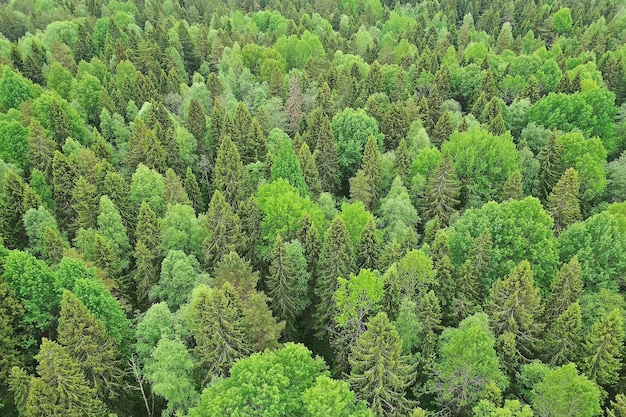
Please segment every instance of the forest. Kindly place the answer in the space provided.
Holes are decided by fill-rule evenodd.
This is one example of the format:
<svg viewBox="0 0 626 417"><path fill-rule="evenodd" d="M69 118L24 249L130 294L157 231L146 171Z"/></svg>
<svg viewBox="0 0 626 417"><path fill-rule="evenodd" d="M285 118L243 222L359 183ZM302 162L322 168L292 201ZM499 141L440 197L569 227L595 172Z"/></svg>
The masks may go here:
<svg viewBox="0 0 626 417"><path fill-rule="evenodd" d="M15 0L0 3L0 416L16 417L626 417L626 4L619 0Z"/></svg>

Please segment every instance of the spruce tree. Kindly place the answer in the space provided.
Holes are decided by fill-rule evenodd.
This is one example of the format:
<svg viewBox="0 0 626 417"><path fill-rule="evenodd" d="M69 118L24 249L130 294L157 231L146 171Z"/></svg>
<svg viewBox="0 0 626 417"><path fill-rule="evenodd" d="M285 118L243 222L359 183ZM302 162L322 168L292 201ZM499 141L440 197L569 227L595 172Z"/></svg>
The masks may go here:
<svg viewBox="0 0 626 417"><path fill-rule="evenodd" d="M13 169L9 169L2 179L2 194L0 198L0 222L2 235L4 240L4 244L10 248L20 248L25 246L27 242L27 237L22 218L25 213L24 206L24 193L25 185L22 179Z"/></svg>
<svg viewBox="0 0 626 417"><path fill-rule="evenodd" d="M569 168L563 174L560 179L553 188L547 199L547 210L554 220L554 230L557 235L574 223L582 220L579 197L579 188L580 188L577 171L573 168Z"/></svg>
<svg viewBox="0 0 626 417"><path fill-rule="evenodd" d="M381 256L381 240L380 235L376 227L376 223L372 217L370 217L367 222L363 231L361 234L361 238L359 242L357 253L357 265L358 269L367 269L374 270L378 269L380 256Z"/></svg>
<svg viewBox="0 0 626 417"><path fill-rule="evenodd" d="M246 106L243 102L239 102L236 107L230 127L229 131L230 137L238 149L244 149L246 146L247 139L251 124L252 118Z"/></svg>
<svg viewBox="0 0 626 417"><path fill-rule="evenodd" d="M319 128L319 133L317 136L316 149L314 155L317 167L319 172L322 191L333 193L338 190L341 178L339 169L337 152L328 117L324 116L322 119L322 124Z"/></svg>
<svg viewBox="0 0 626 417"><path fill-rule="evenodd" d="M577 256L574 256L569 262L564 264L559 271L551 284L551 291L546 302L546 311L545 315L546 319L546 323L551 323L568 309L571 304L578 302L583 293L582 269Z"/></svg>
<svg viewBox="0 0 626 417"><path fill-rule="evenodd" d="M459 322L471 315L481 310L480 301L478 297L478 278L475 267L470 259L468 259L463 264L457 273L456 279L457 285L457 293L453 303L453 313L457 321Z"/></svg>
<svg viewBox="0 0 626 417"><path fill-rule="evenodd" d="M447 140L448 140L453 132L452 120L451 119L450 112L446 109L436 123L436 124L431 136L432 143L438 148L441 148L442 144Z"/></svg>
<svg viewBox="0 0 626 417"><path fill-rule="evenodd" d="M241 230L241 223L239 217L225 199L220 191L216 190L212 197L204 224L208 235L203 243L204 259L205 266L210 268L217 264L222 258L225 255L240 248L244 242L244 237Z"/></svg>
<svg viewBox="0 0 626 417"><path fill-rule="evenodd" d="M26 158L31 169L37 169L44 174L49 183L52 178L53 159L57 148L57 143L49 137L48 133L36 118L32 118L29 127L29 135L27 139L28 148L27 146Z"/></svg>
<svg viewBox="0 0 626 417"><path fill-rule="evenodd" d="M108 240L116 256L121 262L122 269L128 267L131 246L130 245L127 231L122 221L119 211L112 201L105 195L100 198L99 207L99 213L97 221L99 233Z"/></svg>
<svg viewBox="0 0 626 417"><path fill-rule="evenodd" d="M380 189L382 181L382 175L381 177L382 167L381 157L376 137L370 136L365 146L361 168L365 175L374 201L376 201L380 195L381 191Z"/></svg>
<svg viewBox="0 0 626 417"><path fill-rule="evenodd" d="M173 205L180 204L187 205L191 205L191 202L188 196L181 180L178 176L173 169L169 168L166 170L164 183L165 187L165 200L167 204Z"/></svg>
<svg viewBox="0 0 626 417"><path fill-rule="evenodd" d="M367 402L374 413L378 417L397 416L406 415L414 405L407 397L405 392L414 379L414 370L407 357L402 354L402 342L397 331L385 313L380 313L368 322L366 331L358 339L350 355L349 359L351 370L348 380L355 391L358 398Z"/></svg>
<svg viewBox="0 0 626 417"><path fill-rule="evenodd" d="M419 301L417 305L417 316L422 324L423 328L421 348L421 352L422 358L426 361L434 359L436 352L437 343L438 339L438 335L442 329L442 315L440 302L434 291L430 289Z"/></svg>
<svg viewBox="0 0 626 417"><path fill-rule="evenodd" d="M586 338L584 349L583 364L582 368L589 377L592 380L604 387L609 387L613 386L618 382L619 376L619 372L622 366L621 360L624 341L624 331L622 314L619 309L615 308L601 318L595 323Z"/></svg>
<svg viewBox="0 0 626 417"><path fill-rule="evenodd" d="M265 159L267 150L267 138L259 122L255 116L250 123L250 127L247 133L245 145L241 151L243 164L246 164L258 161L262 161Z"/></svg>
<svg viewBox="0 0 626 417"><path fill-rule="evenodd" d="M320 254L322 247L322 242L317 229L312 223L311 218L308 213L305 212L300 221L297 233L297 239L302 243L305 257L306 258L309 271L313 277L317 276L317 267Z"/></svg>
<svg viewBox="0 0 626 417"><path fill-rule="evenodd" d="M478 277L477 286L477 295L480 302L484 299L486 291L488 291L487 284L484 278L488 274L491 269L493 245L493 243L490 232L486 227L474 241L470 250L469 255L474 267L476 276Z"/></svg>
<svg viewBox="0 0 626 417"><path fill-rule="evenodd" d="M190 304L191 332L195 341L194 355L197 359L204 373L203 382L208 381L213 375L226 377L235 360L246 356L253 351L243 329L243 306L233 287L227 283L218 288L209 288L204 285L197 287L194 291Z"/></svg>
<svg viewBox="0 0 626 417"><path fill-rule="evenodd" d="M243 243L244 250L243 255L255 265L261 264L261 256L258 249L262 239L261 230L261 224L263 220L263 213L255 196L251 196L241 204L237 214L241 221L242 231L245 237L245 241Z"/></svg>
<svg viewBox="0 0 626 417"><path fill-rule="evenodd" d="M225 111L219 100L214 99L214 104L212 108L210 125L211 127L211 136L213 143L213 147L217 144L221 144L223 138L228 134L230 119L228 115ZM208 149L212 153L210 154L213 158L217 149Z"/></svg>
<svg viewBox="0 0 626 417"><path fill-rule="evenodd" d="M43 253L44 255L43 259L50 265L56 264L62 259L64 252L69 246L65 240L61 236L58 231L48 226L44 228L42 239L43 243Z"/></svg>
<svg viewBox="0 0 626 417"><path fill-rule="evenodd" d="M73 223L74 215L72 204L72 192L74 188L74 184L76 179L76 174L68 159L61 153L56 151L54 155L52 172L53 176L53 182L54 198L56 206L56 216L59 221L59 225L62 229L66 229L69 225Z"/></svg>
<svg viewBox="0 0 626 417"><path fill-rule="evenodd" d="M562 314L558 316L554 322L551 322L546 333L545 343L546 359L552 366L558 366L577 361L579 352L579 348L582 340L582 317L580 305L576 302L570 305Z"/></svg>
<svg viewBox="0 0 626 417"><path fill-rule="evenodd" d="M203 198L200 188L195 175L189 166L188 166L186 170L185 178L183 180L183 187L196 213L202 213L205 209Z"/></svg>
<svg viewBox="0 0 626 417"><path fill-rule="evenodd" d="M294 151L291 141L284 139L278 146L277 154L275 156L272 162L271 171L271 180L274 181L280 178L287 180L291 185L299 191L300 195L304 197L308 194L307 186L300 163Z"/></svg>
<svg viewBox="0 0 626 417"><path fill-rule="evenodd" d="M90 387L96 390L99 397L104 398L112 398L118 396L122 385L123 373L115 343L107 334L104 326L74 294L65 290L62 297L58 329L58 342L65 347L70 355L80 366Z"/></svg>
<svg viewBox="0 0 626 417"><path fill-rule="evenodd" d="M532 104L538 101L540 97L539 90L538 82L537 78L533 75L531 75L526 84L522 90L521 95L520 93L521 98L528 98Z"/></svg>
<svg viewBox="0 0 626 417"><path fill-rule="evenodd" d="M73 202L73 208L77 215L75 224L76 229L81 228L95 228L97 223L98 203L98 197L96 187L81 176L78 179L72 192Z"/></svg>
<svg viewBox="0 0 626 417"><path fill-rule="evenodd" d="M507 332L515 335L519 362L523 362L532 358L537 346L538 338L544 326L540 320L543 310L539 289L535 287L533 275L528 261L524 261L515 267L507 278L496 281L491 288L490 297L485 309L489 316L491 326L497 338Z"/></svg>
<svg viewBox="0 0 626 417"><path fill-rule="evenodd" d="M307 144L303 143L300 148L297 156L299 161L307 188L309 192L314 198L318 197L322 190L320 179L320 175L314 158Z"/></svg>
<svg viewBox="0 0 626 417"><path fill-rule="evenodd" d="M622 394L616 394L615 401L611 401L611 407L606 409L606 417L626 417L626 395Z"/></svg>
<svg viewBox="0 0 626 417"><path fill-rule="evenodd" d="M425 219L429 220L438 217L442 224L447 225L452 214L456 211L456 207L459 203L458 197L460 192L460 188L454 172L452 157L449 152L445 152L437 168L428 180L426 192L424 199L424 210L423 215Z"/></svg>
<svg viewBox="0 0 626 417"><path fill-rule="evenodd" d="M195 98L192 98L189 104L188 114L187 119L187 127L189 131L195 138L197 142L200 146L205 143L206 139L207 127L206 116L201 104L199 100Z"/></svg>
<svg viewBox="0 0 626 417"><path fill-rule="evenodd" d="M399 142L399 144L395 151L395 159L396 175L400 176L400 177L404 183L407 183L409 179L411 166L412 162L409 153L406 141L403 137Z"/></svg>
<svg viewBox="0 0 626 417"><path fill-rule="evenodd" d="M314 292L318 300L317 309L315 316L319 335L324 335L326 327L332 320L333 312L333 296L337 288L337 278L341 277L346 278L350 276L350 273L355 271L356 263L354 251L350 234L344 222L340 217L336 217L332 222L327 231L325 240L321 252L317 269L318 274L315 286Z"/></svg>
<svg viewBox="0 0 626 417"><path fill-rule="evenodd" d="M389 105L388 109L383 119L381 129L385 135L385 148L388 150L396 149L400 145L400 141L407 136L409 124L408 121L408 115L404 103L398 101Z"/></svg>
<svg viewBox="0 0 626 417"><path fill-rule="evenodd" d="M541 193L543 197L547 197L561 176L563 172L561 157L562 151L562 144L558 141L557 132L553 131L548 138L544 146L538 155L538 159L540 163L539 177Z"/></svg>
<svg viewBox="0 0 626 417"><path fill-rule="evenodd" d="M500 195L500 201L503 202L510 200L521 200L523 197L523 188L522 175L519 170L516 170L510 174L503 186Z"/></svg>
<svg viewBox="0 0 626 417"><path fill-rule="evenodd" d="M247 174L241 161L237 147L230 137L226 136L222 139L218 152L213 175L213 183L215 190L219 190L225 199L233 208L237 207L238 203L244 199L245 191L245 187L247 180Z"/></svg>
<svg viewBox="0 0 626 417"><path fill-rule="evenodd" d="M358 169L355 176L349 179L350 193L350 197L352 202L361 202L367 209L371 209L373 201L373 195L370 187L368 183L367 178L363 170Z"/></svg>

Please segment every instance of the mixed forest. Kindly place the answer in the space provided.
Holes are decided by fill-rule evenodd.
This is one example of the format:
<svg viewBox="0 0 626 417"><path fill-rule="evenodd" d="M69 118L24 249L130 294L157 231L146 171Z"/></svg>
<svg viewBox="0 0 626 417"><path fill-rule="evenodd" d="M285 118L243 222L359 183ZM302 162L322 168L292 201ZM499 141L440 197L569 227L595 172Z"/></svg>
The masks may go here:
<svg viewBox="0 0 626 417"><path fill-rule="evenodd" d="M626 417L626 51L626 5L620 0L429 0L419 1L361 0L10 0L0 3L0 413L7 417L437 417Z"/></svg>

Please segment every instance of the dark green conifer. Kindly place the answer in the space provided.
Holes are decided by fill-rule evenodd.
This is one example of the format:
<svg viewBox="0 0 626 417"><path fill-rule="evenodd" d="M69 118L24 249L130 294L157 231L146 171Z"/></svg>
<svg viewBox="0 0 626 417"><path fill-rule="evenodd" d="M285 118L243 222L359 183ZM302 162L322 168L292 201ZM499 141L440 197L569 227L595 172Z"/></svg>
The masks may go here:
<svg viewBox="0 0 626 417"><path fill-rule="evenodd" d="M516 170L510 174L503 186L500 195L500 201L504 202L511 200L521 200L523 197L523 188L522 175L519 170Z"/></svg>
<svg viewBox="0 0 626 417"><path fill-rule="evenodd" d="M609 387L613 386L618 382L619 376L619 371L622 366L621 360L623 347L624 337L623 319L619 309L615 308L595 323L587 336L584 348L583 364L582 368L589 377L592 380L604 387Z"/></svg>
<svg viewBox="0 0 626 417"><path fill-rule="evenodd" d="M319 172L322 189L324 191L333 193L338 190L340 182L340 175L337 152L329 120L327 116L323 115L321 119L321 124L316 127L316 133L312 139L315 150L314 154L317 167Z"/></svg>
<svg viewBox="0 0 626 417"><path fill-rule="evenodd" d="M453 128L450 113L448 110L445 110L437 121L434 129L431 136L431 141L437 148L441 148L441 145L447 140L448 140L453 132Z"/></svg>
<svg viewBox="0 0 626 417"><path fill-rule="evenodd" d="M571 260L563 265L557 274L555 279L551 282L551 291L546 303L546 323L551 323L568 309L571 304L578 302L583 293L582 269L577 256L574 256Z"/></svg>
<svg viewBox="0 0 626 417"><path fill-rule="evenodd" d="M548 138L546 143L538 155L538 159L540 163L539 177L541 193L543 197L547 197L552 190L559 179L562 176L563 170L561 158L562 150L562 145L558 140L557 132L553 131Z"/></svg>
<svg viewBox="0 0 626 417"><path fill-rule="evenodd" d="M423 205L424 209L423 213L423 217L428 220L438 217L443 225L447 225L452 214L456 211L456 207L459 203L458 197L460 193L460 186L456 177L453 164L452 157L448 152L445 152L437 168L428 180Z"/></svg>
<svg viewBox="0 0 626 417"><path fill-rule="evenodd" d="M242 232L240 218L229 205L220 191L216 190L212 197L204 224L208 235L203 243L204 261L205 266L211 268L215 266L225 255L232 251L237 251L245 242Z"/></svg>
<svg viewBox="0 0 626 417"><path fill-rule="evenodd" d="M95 228L97 224L98 208L98 203L99 199L95 186L87 181L84 177L80 176L77 180L72 193L73 201L73 208L76 213L76 229L81 228Z"/></svg>
<svg viewBox="0 0 626 417"><path fill-rule="evenodd" d="M548 326L545 342L546 360L553 366L560 366L572 362L576 362L578 358L580 345L582 340L582 317L580 305L576 302L573 303Z"/></svg>
<svg viewBox="0 0 626 417"><path fill-rule="evenodd" d="M553 188L547 199L547 212L551 215L554 220L554 230L557 235L574 223L582 220L582 216L580 208L579 193L580 187L578 177L578 172L573 168L568 168L563 174L560 179Z"/></svg>
<svg viewBox="0 0 626 417"><path fill-rule="evenodd" d="M409 153L406 141L403 137L399 142L399 144L395 152L395 159L396 173L405 183L409 180L411 166L412 162Z"/></svg>
<svg viewBox="0 0 626 417"><path fill-rule="evenodd" d="M243 200L245 195L245 187L247 180L247 174L242 163L237 146L227 135L222 140L218 152L214 170L213 183L215 190L219 190L225 199L233 208L237 207L239 202Z"/></svg>
<svg viewBox="0 0 626 417"><path fill-rule="evenodd" d="M298 153L298 158L307 188L310 194L314 197L318 197L322 190L321 188L320 175L314 158L310 151L309 147L306 143L302 143Z"/></svg>
<svg viewBox="0 0 626 417"><path fill-rule="evenodd" d="M197 181L196 177L190 167L188 165L186 172L185 177L183 181L183 187L196 213L201 213L205 210L205 206L199 185Z"/></svg>

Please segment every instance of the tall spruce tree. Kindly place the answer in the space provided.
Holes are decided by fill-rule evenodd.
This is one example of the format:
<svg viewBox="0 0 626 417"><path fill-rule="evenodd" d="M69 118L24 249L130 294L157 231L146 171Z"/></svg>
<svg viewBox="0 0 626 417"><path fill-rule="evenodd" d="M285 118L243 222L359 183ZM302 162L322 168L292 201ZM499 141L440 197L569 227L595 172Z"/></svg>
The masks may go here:
<svg viewBox="0 0 626 417"><path fill-rule="evenodd" d="M237 146L227 135L222 140L217 154L217 158L215 164L213 180L214 189L220 191L224 198L233 208L237 208L239 202L243 200L245 195L245 187L247 180L247 174L242 163Z"/></svg>
<svg viewBox="0 0 626 417"><path fill-rule="evenodd" d="M380 235L376 227L376 223L372 217L370 217L367 222L361 234L361 238L358 245L357 256L357 265L358 269L368 269L373 270L378 269L381 252L381 240Z"/></svg>
<svg viewBox="0 0 626 417"><path fill-rule="evenodd" d="M582 315L580 305L577 302L573 303L561 314L554 321L549 324L545 339L545 344L546 360L553 366L560 366L572 362L577 362L579 355L579 350L582 339Z"/></svg>
<svg viewBox="0 0 626 417"><path fill-rule="evenodd" d="M373 201L376 201L380 195L381 191L380 189L382 181L382 166L381 157L377 141L374 136L370 136L365 145L362 164L361 165L361 169L365 175L369 189L372 195Z"/></svg>
<svg viewBox="0 0 626 417"><path fill-rule="evenodd" d="M322 190L320 179L320 175L314 158L310 151L309 146L305 143L303 143L300 148L297 156L299 161L307 188L309 192L313 197L317 198Z"/></svg>
<svg viewBox="0 0 626 417"><path fill-rule="evenodd" d="M134 281L136 288L136 296L138 301L142 302L147 300L148 294L152 286L158 281L159 275L158 269L160 264L159 256L160 236L160 229L158 223L156 214L147 202L142 201L138 216L138 220L136 230L136 243L134 251L135 266Z"/></svg>
<svg viewBox="0 0 626 417"><path fill-rule="evenodd" d="M622 366L621 361L624 339L624 330L622 314L616 307L595 323L587 336L584 348L583 364L582 368L589 377L592 380L604 387L609 387L613 386L618 382L619 376L619 372Z"/></svg>
<svg viewBox="0 0 626 417"><path fill-rule="evenodd" d="M315 150L314 154L317 167L319 171L321 185L323 191L330 192L337 192L341 180L338 159L337 151L331 128L330 122L327 116L323 115L321 118L321 124L316 127L314 137L312 142L315 143Z"/></svg>
<svg viewBox="0 0 626 417"><path fill-rule="evenodd" d="M414 379L414 370L407 357L402 354L402 342L397 331L385 313L380 313L368 322L367 329L358 339L350 355L349 359L351 370L348 380L355 391L358 398L367 402L376 417L386 417L407 415L414 405L412 401L408 399L405 392Z"/></svg>
<svg viewBox="0 0 626 417"><path fill-rule="evenodd" d="M545 144L538 155L538 159L540 163L539 175L540 189L543 197L547 197L561 176L563 172L561 157L562 151L562 144L558 140L557 131L552 131Z"/></svg>
<svg viewBox="0 0 626 417"><path fill-rule="evenodd" d="M546 307L545 311L546 323L551 323L568 309L572 303L578 302L583 293L582 269L577 256L574 256L570 261L564 264L558 272L551 284L551 290L546 302Z"/></svg>
<svg viewBox="0 0 626 417"><path fill-rule="evenodd" d="M216 190L212 197L204 224L208 235L203 242L204 262L207 267L213 267L229 252L238 250L244 242L244 238L241 228L241 223L239 217L228 203L220 191Z"/></svg>
<svg viewBox="0 0 626 417"><path fill-rule="evenodd" d="M445 110L437 121L431 136L432 143L438 148L441 148L441 145L447 140L448 140L453 132L452 120L451 119L450 112L447 110Z"/></svg>
<svg viewBox="0 0 626 417"><path fill-rule="evenodd" d="M423 215L425 219L429 220L438 217L442 224L447 225L452 214L456 211L456 207L459 203L458 197L460 193L460 187L454 171L452 157L449 152L445 152L437 168L428 180L425 198L424 199L424 210Z"/></svg>
<svg viewBox="0 0 626 417"><path fill-rule="evenodd" d="M554 230L557 235L574 223L582 220L579 197L579 192L580 186L577 171L573 168L569 168L563 174L552 190L547 199L547 210L554 220Z"/></svg>
<svg viewBox="0 0 626 417"><path fill-rule="evenodd" d="M408 183L410 172L412 162L409 153L406 141L404 138L399 140L399 143L395 151L395 159L396 175L400 176L400 177L404 183Z"/></svg>

